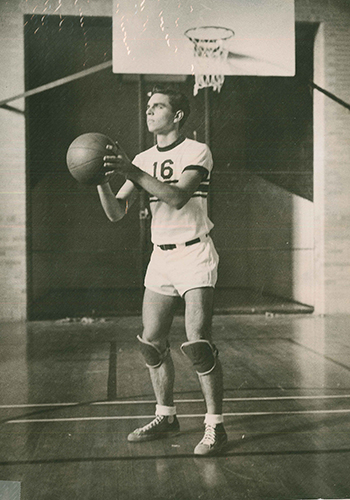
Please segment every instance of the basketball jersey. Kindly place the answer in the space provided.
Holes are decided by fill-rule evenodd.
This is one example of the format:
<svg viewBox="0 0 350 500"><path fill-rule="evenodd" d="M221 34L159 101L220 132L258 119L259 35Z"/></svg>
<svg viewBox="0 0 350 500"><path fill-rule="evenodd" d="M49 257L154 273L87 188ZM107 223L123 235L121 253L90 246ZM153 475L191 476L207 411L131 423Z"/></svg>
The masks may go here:
<svg viewBox="0 0 350 500"><path fill-rule="evenodd" d="M157 245L164 244L181 244L206 234L214 227L207 214L207 200L211 173L213 165L212 156L207 145L181 136L177 141L166 147L155 146L139 154L134 158L133 163L142 170L162 182L176 184L185 170L197 170L203 173L202 181L196 191L184 207L178 210L159 200L156 196L150 195L150 205L152 216L151 230L153 243Z"/></svg>

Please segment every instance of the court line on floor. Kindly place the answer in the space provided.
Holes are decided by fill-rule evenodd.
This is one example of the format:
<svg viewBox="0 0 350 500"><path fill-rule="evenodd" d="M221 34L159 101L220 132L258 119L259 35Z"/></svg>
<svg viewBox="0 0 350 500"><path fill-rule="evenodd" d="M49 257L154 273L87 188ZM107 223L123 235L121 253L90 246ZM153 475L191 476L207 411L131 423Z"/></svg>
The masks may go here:
<svg viewBox="0 0 350 500"><path fill-rule="evenodd" d="M154 415L124 415L122 416L113 416L91 417L71 417L63 418L41 419L20 419L10 420L4 423L9 424L38 423L70 422L73 421L95 421L118 420L127 420L150 419L154 418ZM284 415L309 414L350 414L350 409L340 409L338 410L305 410L270 412L245 412L223 413L223 417L260 416ZM184 414L182 415L178 415L178 418L203 418L205 414Z"/></svg>
<svg viewBox="0 0 350 500"><path fill-rule="evenodd" d="M156 400L122 400L120 401L107 401L87 402L49 403L6 405L0 405L0 409L32 408L59 407L90 406L98 406L103 405L108 406L127 405L150 404L155 404ZM263 401L303 400L348 399L350 398L349 393L343 395L299 396L254 397L238 398L224 398L222 402L240 402ZM179 399L174 401L175 404L182 403L200 403L204 401L204 399Z"/></svg>
<svg viewBox="0 0 350 500"><path fill-rule="evenodd" d="M37 465L42 466L50 464L63 464L65 465L75 463L88 463L92 464L97 463L140 462L144 461L167 460L171 460L192 459L208 461L208 457L194 456L192 450L190 453L160 454L145 455L145 454L117 456L81 457L50 458L4 461L0 461L0 467L6 467L13 466L17 467L21 465ZM225 458L248 457L263 457L300 456L312 456L346 454L350 454L350 449L344 448L342 449L332 449L292 450L288 449L268 451L226 451L219 455L211 457L210 460ZM342 500L350 500L343 497Z"/></svg>

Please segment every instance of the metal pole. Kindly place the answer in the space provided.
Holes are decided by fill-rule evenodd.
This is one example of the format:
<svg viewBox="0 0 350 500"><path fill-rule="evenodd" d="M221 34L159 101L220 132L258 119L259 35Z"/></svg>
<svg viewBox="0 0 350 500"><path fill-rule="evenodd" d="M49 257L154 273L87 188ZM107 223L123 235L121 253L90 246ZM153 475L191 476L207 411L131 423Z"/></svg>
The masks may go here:
<svg viewBox="0 0 350 500"><path fill-rule="evenodd" d="M204 103L205 123L205 141L206 143L210 148L210 104L209 87L205 87L204 92Z"/></svg>
<svg viewBox="0 0 350 500"><path fill-rule="evenodd" d="M140 206L139 210L140 232L139 246L140 256L140 287L142 290L145 268L146 268L145 255L147 246L147 218L148 214L147 209L147 195L145 191L141 189L140 196ZM139 151L144 150L145 146L144 103L144 92L145 94L144 81L142 75L139 75L138 84L138 120L139 142Z"/></svg>
<svg viewBox="0 0 350 500"><path fill-rule="evenodd" d="M207 86L204 90L204 109L205 131L205 142L210 148L211 136L211 131L210 100L209 89ZM212 185L208 196L207 202L208 206L208 213L209 217L211 216L212 198ZM211 185L213 181L211 178Z"/></svg>

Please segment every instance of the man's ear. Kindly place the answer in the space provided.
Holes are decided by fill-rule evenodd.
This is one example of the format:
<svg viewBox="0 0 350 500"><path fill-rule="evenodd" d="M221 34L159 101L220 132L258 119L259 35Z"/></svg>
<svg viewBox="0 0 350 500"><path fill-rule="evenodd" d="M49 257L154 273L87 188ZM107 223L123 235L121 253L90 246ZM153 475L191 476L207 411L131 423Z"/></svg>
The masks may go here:
<svg viewBox="0 0 350 500"><path fill-rule="evenodd" d="M177 123L181 121L184 116L184 112L182 110L178 110L175 114L174 118L174 122L178 122Z"/></svg>

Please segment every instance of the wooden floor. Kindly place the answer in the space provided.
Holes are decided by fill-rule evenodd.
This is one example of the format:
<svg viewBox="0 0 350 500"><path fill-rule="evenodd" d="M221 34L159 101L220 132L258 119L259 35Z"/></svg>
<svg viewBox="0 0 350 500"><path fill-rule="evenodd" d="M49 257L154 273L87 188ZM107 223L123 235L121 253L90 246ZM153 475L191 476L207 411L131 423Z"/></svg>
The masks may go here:
<svg viewBox="0 0 350 500"><path fill-rule="evenodd" d="M173 329L172 350L177 373L176 386L176 402L182 431L179 436L156 442L137 444L128 443L125 436L138 425L146 423L154 414L154 401L148 374L137 348L136 334L140 332L140 317L130 317L90 322L47 322L1 324L0 345L0 486L5 480L20 483L22 500L134 500L313 499L350 499L350 316L289 315L260 315L214 316L214 333L225 373L225 424L229 437L229 448L221 457L195 458L192 450L202 436L204 406L196 377L188 361L178 350L184 338L183 317L176 317Z"/></svg>

